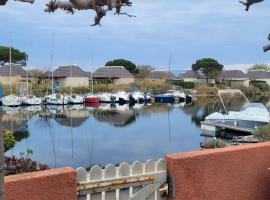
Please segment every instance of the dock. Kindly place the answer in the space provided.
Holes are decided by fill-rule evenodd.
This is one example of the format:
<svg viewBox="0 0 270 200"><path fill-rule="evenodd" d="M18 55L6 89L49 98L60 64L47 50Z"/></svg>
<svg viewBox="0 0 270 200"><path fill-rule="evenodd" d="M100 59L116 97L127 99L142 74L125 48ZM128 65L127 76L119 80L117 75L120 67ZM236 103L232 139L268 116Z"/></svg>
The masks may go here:
<svg viewBox="0 0 270 200"><path fill-rule="evenodd" d="M251 134L254 130L254 129L242 127L233 125L234 124L228 124L221 122L223 121L209 122L205 121L201 121L201 126L202 130L209 130L209 129L213 131L225 130L226 129L236 131L243 132Z"/></svg>

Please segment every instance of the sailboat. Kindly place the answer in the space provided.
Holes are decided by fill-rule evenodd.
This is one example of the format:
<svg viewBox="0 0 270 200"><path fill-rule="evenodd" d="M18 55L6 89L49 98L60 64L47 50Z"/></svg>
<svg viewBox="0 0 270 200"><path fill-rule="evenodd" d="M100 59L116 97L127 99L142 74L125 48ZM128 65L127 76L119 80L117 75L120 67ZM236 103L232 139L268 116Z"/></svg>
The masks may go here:
<svg viewBox="0 0 270 200"><path fill-rule="evenodd" d="M52 81L52 93L51 95L47 95L44 100L45 100L46 103L50 105L64 105L68 104L68 100L67 96L64 95L60 93L56 93L56 86L54 85L54 81L52 68L52 64L54 52L54 32L53 34L53 44L51 58L50 68Z"/></svg>
<svg viewBox="0 0 270 200"><path fill-rule="evenodd" d="M11 46L9 49L9 71L10 75L9 78L10 82L9 80L10 86L10 95L3 97L2 98L2 104L5 106L12 106L10 107L20 106L22 103L22 99L18 96L14 94L12 94L12 89L11 72L11 61L12 63L11 54Z"/></svg>
<svg viewBox="0 0 270 200"><path fill-rule="evenodd" d="M83 104L84 102L84 98L82 96L75 94L72 93L72 86L70 86L70 95L67 96L68 100L68 103L71 104ZM72 65L70 65L70 77L72 77Z"/></svg>
<svg viewBox="0 0 270 200"><path fill-rule="evenodd" d="M29 85L28 74L26 70L27 75L26 73L27 77L27 93L29 93L29 94L23 97L22 100L22 104L25 105L30 105L28 106L35 105L40 105L42 101L41 98L35 96L30 94L29 91Z"/></svg>
<svg viewBox="0 0 270 200"><path fill-rule="evenodd" d="M91 85L92 87L91 92L85 94L84 97L84 102L87 103L91 103L89 104L93 103L96 104L100 102L100 100L99 96L93 93L93 81L92 72L91 74Z"/></svg>

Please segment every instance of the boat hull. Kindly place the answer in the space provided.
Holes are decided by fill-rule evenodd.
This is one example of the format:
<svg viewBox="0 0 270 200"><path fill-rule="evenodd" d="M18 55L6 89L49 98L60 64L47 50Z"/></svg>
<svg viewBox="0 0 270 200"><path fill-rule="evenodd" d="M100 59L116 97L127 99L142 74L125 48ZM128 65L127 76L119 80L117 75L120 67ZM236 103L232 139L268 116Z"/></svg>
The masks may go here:
<svg viewBox="0 0 270 200"><path fill-rule="evenodd" d="M3 97L2 100L2 105L5 106L14 107L21 106L22 104L22 99L19 97L15 95L11 95L9 96Z"/></svg>
<svg viewBox="0 0 270 200"><path fill-rule="evenodd" d="M99 103L100 100L99 97L84 97L84 101L86 104L91 103Z"/></svg>
<svg viewBox="0 0 270 200"><path fill-rule="evenodd" d="M175 103L175 97L171 96L156 96L155 98L155 102L158 103Z"/></svg>

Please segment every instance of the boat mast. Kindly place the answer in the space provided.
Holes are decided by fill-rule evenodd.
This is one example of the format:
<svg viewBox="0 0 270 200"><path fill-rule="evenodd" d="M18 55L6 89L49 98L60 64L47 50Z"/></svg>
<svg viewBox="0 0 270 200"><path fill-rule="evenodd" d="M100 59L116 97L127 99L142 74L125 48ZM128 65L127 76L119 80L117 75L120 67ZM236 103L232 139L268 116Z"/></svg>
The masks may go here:
<svg viewBox="0 0 270 200"><path fill-rule="evenodd" d="M93 94L93 76L91 72L91 91Z"/></svg>
<svg viewBox="0 0 270 200"><path fill-rule="evenodd" d="M11 74L11 63L12 61L11 56L12 58L11 51L11 46L9 49L9 72L10 74L9 79L10 85L9 83L10 87L10 95L12 92L12 87Z"/></svg>
<svg viewBox="0 0 270 200"><path fill-rule="evenodd" d="M52 45L51 59L50 64L50 70L52 74L51 73L52 79L52 86L51 84L52 90L52 95L53 93L53 75L52 66L54 51L54 33L53 31Z"/></svg>

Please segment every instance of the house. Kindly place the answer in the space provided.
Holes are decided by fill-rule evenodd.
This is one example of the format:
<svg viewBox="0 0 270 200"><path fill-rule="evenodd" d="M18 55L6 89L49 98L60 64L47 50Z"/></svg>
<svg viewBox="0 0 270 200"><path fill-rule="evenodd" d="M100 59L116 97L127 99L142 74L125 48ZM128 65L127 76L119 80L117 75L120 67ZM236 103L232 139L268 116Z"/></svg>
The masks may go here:
<svg viewBox="0 0 270 200"><path fill-rule="evenodd" d="M200 79L205 77L201 76L192 70L187 70L187 71L179 75L177 78L185 82L199 82Z"/></svg>
<svg viewBox="0 0 270 200"><path fill-rule="evenodd" d="M158 80L156 79L161 80L172 80L176 78L174 74L168 70L152 70L149 75L148 78L149 79Z"/></svg>
<svg viewBox="0 0 270 200"><path fill-rule="evenodd" d="M240 70L223 70L219 76L218 80L226 85L231 87L233 86L242 85L248 87L250 83L249 79L245 73Z"/></svg>
<svg viewBox="0 0 270 200"><path fill-rule="evenodd" d="M134 77L125 67L121 66L104 66L106 67L101 67L96 70L93 74L93 79L98 82L103 81L110 82L114 84L125 84L134 83Z"/></svg>
<svg viewBox="0 0 270 200"><path fill-rule="evenodd" d="M91 74L90 73L83 70L78 66L76 65L67 65L63 66L59 66L56 70L54 70L52 74L52 72L47 72L47 83L49 78L49 80L53 77L54 80L57 86L64 87L88 87Z"/></svg>
<svg viewBox="0 0 270 200"><path fill-rule="evenodd" d="M204 75L199 72L195 72L192 70L187 70L187 71L181 74L176 78L185 82L191 82L202 83L206 83L207 81L206 77L204 76L206 75ZM215 80L211 79L208 79L208 83L215 83Z"/></svg>
<svg viewBox="0 0 270 200"><path fill-rule="evenodd" d="M26 70L21 67L23 66L13 64L11 65L11 69L9 65L10 64L5 64L0 67L0 82L4 85L15 84L21 81L26 79L27 73L26 75Z"/></svg>
<svg viewBox="0 0 270 200"><path fill-rule="evenodd" d="M247 74L247 77L251 80L249 81L256 82L263 82L268 84L269 86L270 84L270 73L269 71L255 70L251 70L253 71L249 71Z"/></svg>

